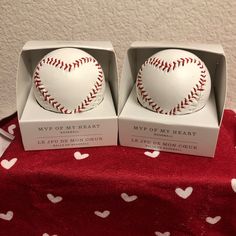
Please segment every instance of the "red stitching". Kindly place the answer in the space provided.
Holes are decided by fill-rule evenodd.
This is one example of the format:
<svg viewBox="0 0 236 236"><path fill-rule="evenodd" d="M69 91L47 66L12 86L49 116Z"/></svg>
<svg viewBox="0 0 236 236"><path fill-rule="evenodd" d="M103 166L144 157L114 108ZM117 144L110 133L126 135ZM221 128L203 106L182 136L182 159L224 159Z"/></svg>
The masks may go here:
<svg viewBox="0 0 236 236"><path fill-rule="evenodd" d="M52 64L53 66L57 63L57 59L56 58Z"/></svg>
<svg viewBox="0 0 236 236"><path fill-rule="evenodd" d="M200 96L200 92L204 91L205 85L207 81L207 80L203 78L206 78L206 70L203 70L204 67L201 61L196 59L197 58L193 58L187 57L189 58L181 58L168 64L167 62L158 58L151 58L145 61L143 65L141 67L138 73L137 77L136 86L138 89L143 100L147 102L148 100L148 104L158 113L164 114L175 115L176 115L177 110L179 112L187 106L191 104L194 100L198 100ZM169 72L171 70L175 70L177 67L184 66L185 62L187 65L187 63L191 64L192 63L196 64L196 62L200 70L200 77L198 82L199 83L195 85L187 96L187 98L185 98L181 101L169 111L165 111L155 103L152 99L148 94L143 85L142 78L142 72L145 65L148 64L152 65L159 68L160 70Z"/></svg>
<svg viewBox="0 0 236 236"><path fill-rule="evenodd" d="M48 102L52 107L56 109L60 112L66 114L81 112L96 98L97 94L102 88L102 84L104 80L102 68L101 67L95 59L91 57L83 57L83 58L76 60L72 63L65 63L62 61L55 58L44 58L39 62L38 66L37 66L33 76L35 86L41 94L43 96L44 100ZM43 65L44 64L48 64L63 70L71 72L72 68L74 68L79 67L85 63L92 63L90 62L94 63L97 68L98 72L98 75L96 80L94 86L89 93L89 96L88 96L82 101L80 105L72 111L68 109L63 106L52 97L51 96L44 86L41 80L40 75L40 70Z"/></svg>

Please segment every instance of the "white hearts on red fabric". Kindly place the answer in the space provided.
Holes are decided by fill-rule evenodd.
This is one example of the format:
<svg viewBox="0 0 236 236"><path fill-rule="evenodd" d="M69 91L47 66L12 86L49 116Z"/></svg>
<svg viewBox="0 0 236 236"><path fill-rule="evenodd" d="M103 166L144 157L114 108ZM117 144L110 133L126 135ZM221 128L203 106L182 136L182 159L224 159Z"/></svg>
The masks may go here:
<svg viewBox="0 0 236 236"><path fill-rule="evenodd" d="M155 233L156 236L170 236L170 232L166 232L162 233L157 231Z"/></svg>
<svg viewBox="0 0 236 236"><path fill-rule="evenodd" d="M121 197L125 202L131 202L135 201L138 197L135 195L130 195L130 197L127 193L123 193L122 192Z"/></svg>
<svg viewBox="0 0 236 236"><path fill-rule="evenodd" d="M231 180L231 186L234 192L236 192L236 179L234 178L232 179Z"/></svg>
<svg viewBox="0 0 236 236"><path fill-rule="evenodd" d="M14 124L10 125L8 128L8 132L13 135L14 134L14 130L16 127L16 125Z"/></svg>
<svg viewBox="0 0 236 236"><path fill-rule="evenodd" d="M5 159L1 161L1 166L6 169L8 170L9 169L13 167L17 161L17 158L12 158L14 159L8 160Z"/></svg>
<svg viewBox="0 0 236 236"><path fill-rule="evenodd" d="M191 187L187 187L186 189L176 188L175 191L178 196L184 199L186 199L192 194L193 188Z"/></svg>
<svg viewBox="0 0 236 236"><path fill-rule="evenodd" d="M94 214L99 217L103 218L107 218L110 214L110 211L106 210L102 212L100 211L95 211Z"/></svg>
<svg viewBox="0 0 236 236"><path fill-rule="evenodd" d="M214 217L208 217L206 218L206 222L210 224L214 224L218 223L221 219L221 216L216 216Z"/></svg>
<svg viewBox="0 0 236 236"><path fill-rule="evenodd" d="M85 159L90 156L89 155L89 154L86 153L82 154L78 151L74 153L74 157L76 160L80 160Z"/></svg>
<svg viewBox="0 0 236 236"><path fill-rule="evenodd" d="M152 152L148 151L147 151L143 153L145 154L145 155L149 157L154 158L158 157L160 153L159 151L154 151Z"/></svg>
<svg viewBox="0 0 236 236"><path fill-rule="evenodd" d="M47 197L52 203L56 204L54 203L58 203L62 201L64 199L60 196L54 196L54 195L49 193L48 195L47 193Z"/></svg>
<svg viewBox="0 0 236 236"><path fill-rule="evenodd" d="M2 219L8 221L12 220L13 216L13 212L11 211L6 212L8 213L0 213L0 219Z"/></svg>

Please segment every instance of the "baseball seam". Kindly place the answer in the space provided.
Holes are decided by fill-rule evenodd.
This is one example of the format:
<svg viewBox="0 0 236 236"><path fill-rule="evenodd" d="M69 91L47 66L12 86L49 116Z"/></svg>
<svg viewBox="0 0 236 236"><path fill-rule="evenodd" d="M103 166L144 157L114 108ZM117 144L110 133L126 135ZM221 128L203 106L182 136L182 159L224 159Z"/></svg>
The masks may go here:
<svg viewBox="0 0 236 236"><path fill-rule="evenodd" d="M201 92L205 90L206 76L206 70L203 65L201 61L195 58L188 57L184 58L181 58L171 63L169 63L159 58L154 57L147 60L144 63L141 67L138 73L137 77L137 81L136 85L138 89L143 100L149 104L155 112L163 114L176 115L176 112L181 112L181 110L192 104L195 100L199 100L201 96ZM145 90L142 79L142 72L144 67L148 64L153 66L163 71L169 72L174 70L177 68L186 64L191 64L191 63L195 64L199 67L201 74L200 72L200 77L197 84L192 88L189 94L175 106L170 110L169 111L165 111L149 96L147 91Z"/></svg>
<svg viewBox="0 0 236 236"><path fill-rule="evenodd" d="M94 58L90 57L84 57L74 61L73 63L66 63L62 60L51 57L47 57L49 58L43 58L38 64L35 70L33 77L34 82L35 86L43 97L45 101L47 101L52 107L56 109L60 112L66 114L78 113L81 112L87 108L96 97L98 93L102 88L102 84L104 79L102 69L100 65ZM45 64L51 65L58 68L69 72L73 69L78 68L84 64L86 63L94 63L98 70L98 74L97 78L93 87L87 96L74 110L70 110L65 107L49 94L49 92L44 85L40 77L40 71L41 67Z"/></svg>

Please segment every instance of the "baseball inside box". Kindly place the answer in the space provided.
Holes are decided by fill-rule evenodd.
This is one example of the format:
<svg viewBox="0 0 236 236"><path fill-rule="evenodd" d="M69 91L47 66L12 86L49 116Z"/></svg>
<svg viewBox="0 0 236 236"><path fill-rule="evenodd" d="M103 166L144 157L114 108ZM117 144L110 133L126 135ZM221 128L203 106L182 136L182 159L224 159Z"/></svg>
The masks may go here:
<svg viewBox="0 0 236 236"><path fill-rule="evenodd" d="M17 110L22 139L25 150L57 149L64 148L99 146L117 145L117 141L118 127L116 107L118 100L118 78L116 58L114 50L110 42L81 42L45 41L30 41L25 44L20 55L17 76ZM80 113L68 114L59 113L44 109L37 101L34 95L32 84L32 77L34 69L40 60L48 53L56 49L69 47L81 49L94 57L102 67L105 79L106 86L102 102L94 108ZM70 96L70 90L65 92Z"/></svg>
<svg viewBox="0 0 236 236"><path fill-rule="evenodd" d="M213 157L217 142L218 134L223 114L226 91L226 62L223 50L220 45L207 45L162 43L154 42L135 42L130 47L125 58L121 78L119 92L119 141L121 145L142 148L202 156ZM140 104L137 98L135 83L138 71L143 63L152 55L164 49L183 49L195 54L204 62L210 73L212 86L210 96L205 106L198 111L189 114L179 115L170 115L160 114L145 108ZM166 93L174 93L174 89L170 90Z"/></svg>

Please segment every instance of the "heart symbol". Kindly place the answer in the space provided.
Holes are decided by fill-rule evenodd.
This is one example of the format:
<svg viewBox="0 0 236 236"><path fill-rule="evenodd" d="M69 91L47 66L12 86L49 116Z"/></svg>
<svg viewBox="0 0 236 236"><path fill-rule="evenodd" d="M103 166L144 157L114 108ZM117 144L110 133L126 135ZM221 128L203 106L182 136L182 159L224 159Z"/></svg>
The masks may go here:
<svg viewBox="0 0 236 236"><path fill-rule="evenodd" d="M96 211L93 213L99 217L104 218L105 218L109 216L110 215L110 211L106 210L102 212L98 211Z"/></svg>
<svg viewBox="0 0 236 236"><path fill-rule="evenodd" d="M48 233L45 233L41 236L50 236ZM53 235L52 236L58 236L55 234Z"/></svg>
<svg viewBox="0 0 236 236"><path fill-rule="evenodd" d="M48 233L45 233L41 236L50 236ZM53 235L52 236L58 236L55 234Z"/></svg>
<svg viewBox="0 0 236 236"><path fill-rule="evenodd" d="M166 232L162 233L157 231L155 233L156 236L170 236L170 232Z"/></svg>
<svg viewBox="0 0 236 236"><path fill-rule="evenodd" d="M125 202L130 202L135 201L138 197L135 195L131 195L130 197L127 193L123 193L122 192L121 197Z"/></svg>
<svg viewBox="0 0 236 236"><path fill-rule="evenodd" d="M8 132L13 135L14 134L14 130L16 127L16 125L14 124L10 125L8 128Z"/></svg>
<svg viewBox="0 0 236 236"><path fill-rule="evenodd" d="M232 178L234 179L231 179L231 186L234 192L236 192L236 179Z"/></svg>
<svg viewBox="0 0 236 236"><path fill-rule="evenodd" d="M80 160L85 159L90 156L88 155L90 154L84 153L86 154L82 154L78 151L74 153L74 157L76 160Z"/></svg>
<svg viewBox="0 0 236 236"><path fill-rule="evenodd" d="M105 84L104 75L101 67L95 58L94 58L89 54L79 49L71 48L59 48L61 49L54 50L48 53L37 65L33 74L33 82L35 96L40 105L48 110L67 114L76 113L93 108L102 101ZM68 97L68 90L70 94Z"/></svg>
<svg viewBox="0 0 236 236"><path fill-rule="evenodd" d="M175 191L178 196L184 199L186 199L192 194L193 188L192 187L188 187L184 190L180 188L176 188Z"/></svg>
<svg viewBox="0 0 236 236"><path fill-rule="evenodd" d="M145 155L152 158L157 158L155 157L159 156L160 152L159 151L155 151L151 152L149 151L144 152Z"/></svg>
<svg viewBox="0 0 236 236"><path fill-rule="evenodd" d="M213 217L208 217L206 218L206 222L210 224L215 224L221 220L221 216L217 216Z"/></svg>
<svg viewBox="0 0 236 236"><path fill-rule="evenodd" d="M209 96L211 85L209 72L203 61L195 55L184 50L172 49L167 50L163 50L153 55L144 62L138 73L136 83L136 89L139 102L145 107L158 113L171 115L176 114L185 114L201 107L208 98ZM174 87L177 92L171 92L171 91Z"/></svg>
<svg viewBox="0 0 236 236"><path fill-rule="evenodd" d="M47 193L47 198L53 203L55 204L58 203L64 199L60 196L54 196L54 195L49 193L48 195Z"/></svg>
<svg viewBox="0 0 236 236"><path fill-rule="evenodd" d="M13 212L12 211L8 211L6 214L2 213L0 213L0 218L4 220L10 221L13 217Z"/></svg>
<svg viewBox="0 0 236 236"><path fill-rule="evenodd" d="M14 165L17 161L17 158L14 158L9 161L5 159L1 161L1 166L6 169L8 170L9 169L14 166Z"/></svg>

